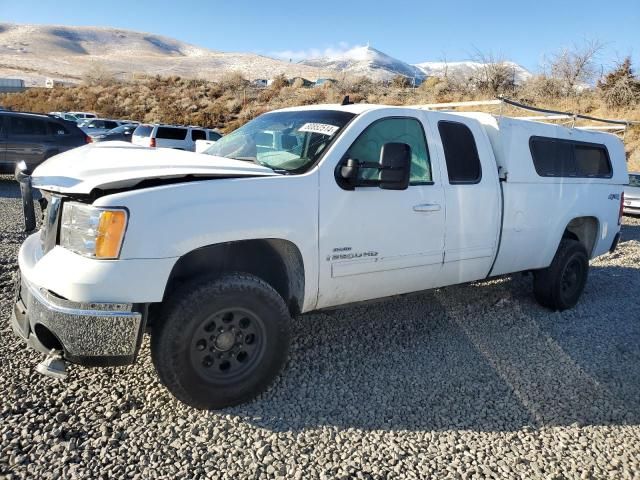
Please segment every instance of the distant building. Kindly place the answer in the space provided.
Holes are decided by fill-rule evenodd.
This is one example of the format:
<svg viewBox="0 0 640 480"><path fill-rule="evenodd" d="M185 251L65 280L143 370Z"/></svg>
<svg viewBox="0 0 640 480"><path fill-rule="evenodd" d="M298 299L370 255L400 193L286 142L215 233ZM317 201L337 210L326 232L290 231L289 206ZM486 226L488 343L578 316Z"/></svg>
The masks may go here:
<svg viewBox="0 0 640 480"><path fill-rule="evenodd" d="M51 78L47 78L45 81L45 88L51 88L71 85L71 83L70 82L66 82L59 80Z"/></svg>
<svg viewBox="0 0 640 480"><path fill-rule="evenodd" d="M0 78L0 93L7 93L20 92L26 89L24 80L20 79L4 78Z"/></svg>

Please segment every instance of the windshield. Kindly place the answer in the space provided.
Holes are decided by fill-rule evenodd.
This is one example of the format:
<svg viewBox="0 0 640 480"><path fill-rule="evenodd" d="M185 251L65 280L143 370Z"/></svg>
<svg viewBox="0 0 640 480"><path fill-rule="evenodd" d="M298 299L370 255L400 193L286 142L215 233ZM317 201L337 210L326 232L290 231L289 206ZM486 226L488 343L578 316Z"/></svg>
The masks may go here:
<svg viewBox="0 0 640 480"><path fill-rule="evenodd" d="M629 174L629 186L636 187L640 187L640 174Z"/></svg>
<svg viewBox="0 0 640 480"><path fill-rule="evenodd" d="M222 138L202 153L239 160L252 161L276 170L284 170L289 172L304 171L318 160L329 144L355 115L349 112L325 110L303 110L299 111L277 112L263 114Z"/></svg>

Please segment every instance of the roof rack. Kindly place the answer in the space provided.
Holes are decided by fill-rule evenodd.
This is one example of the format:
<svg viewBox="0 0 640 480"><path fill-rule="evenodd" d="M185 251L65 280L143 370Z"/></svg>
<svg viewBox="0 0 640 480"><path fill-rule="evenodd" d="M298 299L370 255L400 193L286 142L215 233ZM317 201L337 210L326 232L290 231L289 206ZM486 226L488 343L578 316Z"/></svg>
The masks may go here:
<svg viewBox="0 0 640 480"><path fill-rule="evenodd" d="M636 121L612 119L607 119L569 112L558 111L536 107L511 100L501 96L496 99L486 100L438 103L419 105L414 107L429 110L452 109L463 107L484 106L496 106L500 107L500 113L497 115L502 115L502 109L504 105L544 114L546 115L528 116L527 115L512 117L520 119L535 121L554 121L567 120L571 122L571 127L585 130L610 131L614 133L624 133L629 126L636 125L640 125L640 121ZM577 120L588 120L594 122L605 123L610 124L607 126L591 125L578 126L574 125Z"/></svg>

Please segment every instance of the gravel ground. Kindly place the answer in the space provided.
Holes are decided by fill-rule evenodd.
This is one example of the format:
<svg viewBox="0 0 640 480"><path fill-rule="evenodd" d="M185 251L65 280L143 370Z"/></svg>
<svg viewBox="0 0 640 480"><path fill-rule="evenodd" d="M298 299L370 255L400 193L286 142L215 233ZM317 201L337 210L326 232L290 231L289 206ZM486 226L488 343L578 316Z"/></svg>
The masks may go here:
<svg viewBox="0 0 640 480"><path fill-rule="evenodd" d="M290 362L273 387L253 403L217 413L195 411L176 402L157 381L146 340L137 365L125 368L93 369L74 368L65 383L42 377L33 370L41 356L24 348L8 328L16 254L23 237L17 185L5 178L0 180L0 477L17 478L334 478L640 478L640 263L640 219L625 218L624 239L616 253L594 260L586 292L576 309L556 314L539 307L531 297L530 278L521 276L458 286L370 305L305 316L294 320Z"/></svg>

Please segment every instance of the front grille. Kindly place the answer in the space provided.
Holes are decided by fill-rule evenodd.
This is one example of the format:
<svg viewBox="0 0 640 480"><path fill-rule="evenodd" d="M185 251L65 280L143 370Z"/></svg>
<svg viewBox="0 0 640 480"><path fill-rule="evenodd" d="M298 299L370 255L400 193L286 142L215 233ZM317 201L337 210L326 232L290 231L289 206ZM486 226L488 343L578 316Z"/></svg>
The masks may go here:
<svg viewBox="0 0 640 480"><path fill-rule="evenodd" d="M62 197L45 193L45 197L47 201L46 209L43 212L43 219L40 234L40 240L43 252L44 255L53 248L56 244L59 227L60 215L60 209L62 202Z"/></svg>

